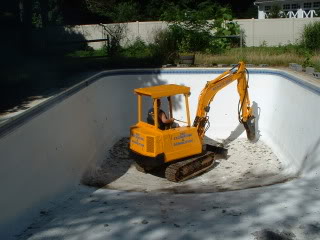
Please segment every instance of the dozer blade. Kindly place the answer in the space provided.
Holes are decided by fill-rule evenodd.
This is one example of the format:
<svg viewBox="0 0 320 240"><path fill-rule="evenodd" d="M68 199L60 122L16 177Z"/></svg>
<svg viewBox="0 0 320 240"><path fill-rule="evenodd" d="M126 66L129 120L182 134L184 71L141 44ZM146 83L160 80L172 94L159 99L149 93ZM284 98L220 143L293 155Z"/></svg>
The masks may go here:
<svg viewBox="0 0 320 240"><path fill-rule="evenodd" d="M214 162L214 153L212 152L208 152L204 155L200 156L174 163L168 166L165 171L165 176L167 180L174 182L181 182L198 175L202 173L213 166Z"/></svg>
<svg viewBox="0 0 320 240"><path fill-rule="evenodd" d="M245 127L247 135L247 138L251 141L255 140L256 136L255 129L255 118L256 117L252 116L245 122L243 122L244 127Z"/></svg>
<svg viewBox="0 0 320 240"><path fill-rule="evenodd" d="M218 155L224 156L225 159L227 157L228 149L223 146L222 144L216 145L205 144L205 150L208 151L212 152Z"/></svg>

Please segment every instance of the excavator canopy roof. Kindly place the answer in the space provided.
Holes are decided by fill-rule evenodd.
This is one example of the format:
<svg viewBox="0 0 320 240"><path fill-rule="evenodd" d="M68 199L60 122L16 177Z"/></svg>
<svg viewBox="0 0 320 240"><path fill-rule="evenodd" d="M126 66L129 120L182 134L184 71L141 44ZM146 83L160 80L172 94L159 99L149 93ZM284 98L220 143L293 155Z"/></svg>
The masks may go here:
<svg viewBox="0 0 320 240"><path fill-rule="evenodd" d="M178 85L172 84L168 84L170 85L151 86L153 87L140 88L133 90L136 92L135 93L152 97L153 98L158 98L170 96L180 94L189 94L190 92L190 88L185 86Z"/></svg>

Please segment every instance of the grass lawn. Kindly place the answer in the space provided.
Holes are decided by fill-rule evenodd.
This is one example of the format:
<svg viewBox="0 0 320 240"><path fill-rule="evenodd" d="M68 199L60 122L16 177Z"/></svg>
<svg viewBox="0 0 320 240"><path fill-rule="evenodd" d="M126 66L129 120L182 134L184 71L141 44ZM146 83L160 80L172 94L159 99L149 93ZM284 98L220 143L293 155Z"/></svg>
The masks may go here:
<svg viewBox="0 0 320 240"><path fill-rule="evenodd" d="M320 72L320 53L318 52L311 55L303 51L299 52L299 49L294 47L248 47L242 49L236 48L229 50L222 54L216 55L200 54L202 53L196 54L195 64L233 64L238 62L242 60L246 63L255 64L267 64L270 66L278 66L287 67L291 63L297 63L302 65L306 65L315 67Z"/></svg>

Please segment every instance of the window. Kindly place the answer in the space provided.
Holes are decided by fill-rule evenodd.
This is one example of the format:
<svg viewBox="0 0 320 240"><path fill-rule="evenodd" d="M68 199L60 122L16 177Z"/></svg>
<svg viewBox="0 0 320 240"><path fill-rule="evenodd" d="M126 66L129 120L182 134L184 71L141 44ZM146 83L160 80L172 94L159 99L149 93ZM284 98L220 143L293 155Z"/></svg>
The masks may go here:
<svg viewBox="0 0 320 240"><path fill-rule="evenodd" d="M312 3L310 2L306 3L304 3L304 8L312 8Z"/></svg>
<svg viewBox="0 0 320 240"><path fill-rule="evenodd" d="M300 5L298 4L292 4L291 7L293 9L299 9L300 7Z"/></svg>
<svg viewBox="0 0 320 240"><path fill-rule="evenodd" d="M289 10L290 8L290 4L284 4L283 7L284 10Z"/></svg>
<svg viewBox="0 0 320 240"><path fill-rule="evenodd" d="M270 11L271 7L272 6L265 6L265 11Z"/></svg>
<svg viewBox="0 0 320 240"><path fill-rule="evenodd" d="M320 6L320 2L314 2L313 5L314 8L319 8Z"/></svg>

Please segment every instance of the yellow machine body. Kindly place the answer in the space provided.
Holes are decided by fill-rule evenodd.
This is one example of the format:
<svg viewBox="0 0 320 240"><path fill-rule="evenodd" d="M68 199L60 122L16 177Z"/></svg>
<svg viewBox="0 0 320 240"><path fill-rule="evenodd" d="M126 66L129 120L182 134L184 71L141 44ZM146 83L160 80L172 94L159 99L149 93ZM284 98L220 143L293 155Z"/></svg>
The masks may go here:
<svg viewBox="0 0 320 240"><path fill-rule="evenodd" d="M198 136L197 129L194 127L183 127L165 130L163 131L149 126L151 125L144 122L138 122L135 126L131 128L130 147L131 150L144 156L147 156L151 158L155 158L163 153L164 155L164 163L194 155L198 154L202 152L202 144Z"/></svg>
<svg viewBox="0 0 320 240"><path fill-rule="evenodd" d="M138 120L137 124L131 127L130 142L130 149L141 156L145 156L147 160L151 161L154 159L161 157L159 164L168 162L202 153L202 143L199 137L196 127L190 126L190 117L188 99L190 92L190 88L173 84L169 85L165 85L136 89L134 90L138 97ZM157 99L165 97L169 100L169 114L170 118L173 117L171 96L181 94L185 96L187 125L181 127L162 130L158 128L158 117L156 112L154 117L155 121L155 125L148 124L144 119L142 115L142 96L147 96L153 98L154 108L157 109Z"/></svg>

